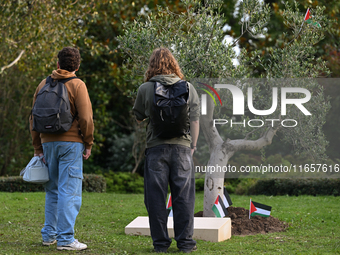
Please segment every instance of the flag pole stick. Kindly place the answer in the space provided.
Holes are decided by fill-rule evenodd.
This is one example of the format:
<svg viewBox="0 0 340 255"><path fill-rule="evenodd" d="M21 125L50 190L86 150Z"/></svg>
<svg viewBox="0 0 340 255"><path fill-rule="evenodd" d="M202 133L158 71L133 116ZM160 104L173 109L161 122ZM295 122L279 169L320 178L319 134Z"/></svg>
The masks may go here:
<svg viewBox="0 0 340 255"><path fill-rule="evenodd" d="M250 197L250 201L249 214L249 218L250 220L251 208L251 199Z"/></svg>
<svg viewBox="0 0 340 255"><path fill-rule="evenodd" d="M287 44L289 44L295 40L295 38L296 40L299 35L302 29L305 22L304 20L299 31L295 37Z"/></svg>
<svg viewBox="0 0 340 255"><path fill-rule="evenodd" d="M298 35L299 35L302 29L305 22L304 20L298 33Z"/></svg>
<svg viewBox="0 0 340 255"><path fill-rule="evenodd" d="M296 36L287 44L289 44L295 40L299 35L302 30L303 26L305 22L306 15L305 16L300 29ZM307 14L309 10L309 9L308 7L306 14Z"/></svg>

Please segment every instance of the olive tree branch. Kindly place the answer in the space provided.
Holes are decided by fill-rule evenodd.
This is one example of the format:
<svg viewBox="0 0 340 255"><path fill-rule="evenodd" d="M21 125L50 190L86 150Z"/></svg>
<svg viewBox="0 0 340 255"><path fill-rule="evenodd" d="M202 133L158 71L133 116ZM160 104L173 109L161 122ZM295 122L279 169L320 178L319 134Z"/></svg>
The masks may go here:
<svg viewBox="0 0 340 255"><path fill-rule="evenodd" d="M12 62L8 65L1 67L0 74L6 69L10 68L11 67L19 61L25 51L26 50L22 50L17 58Z"/></svg>

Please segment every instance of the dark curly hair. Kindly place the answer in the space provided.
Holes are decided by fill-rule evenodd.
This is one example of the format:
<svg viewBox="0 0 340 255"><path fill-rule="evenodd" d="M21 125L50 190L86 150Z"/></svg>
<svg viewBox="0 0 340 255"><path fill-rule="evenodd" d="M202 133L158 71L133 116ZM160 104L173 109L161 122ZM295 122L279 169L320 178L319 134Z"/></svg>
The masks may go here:
<svg viewBox="0 0 340 255"><path fill-rule="evenodd" d="M72 72L78 69L80 64L80 58L81 60L80 54L78 49L71 47L64 47L58 54L58 60L60 68L61 69L66 70L70 72Z"/></svg>
<svg viewBox="0 0 340 255"><path fill-rule="evenodd" d="M179 78L183 79L185 77L184 76L181 71L180 67L177 61L170 51L169 49L162 47L154 50L149 60L149 64L148 69L145 74L145 81L149 81L153 76L157 75L176 74Z"/></svg>

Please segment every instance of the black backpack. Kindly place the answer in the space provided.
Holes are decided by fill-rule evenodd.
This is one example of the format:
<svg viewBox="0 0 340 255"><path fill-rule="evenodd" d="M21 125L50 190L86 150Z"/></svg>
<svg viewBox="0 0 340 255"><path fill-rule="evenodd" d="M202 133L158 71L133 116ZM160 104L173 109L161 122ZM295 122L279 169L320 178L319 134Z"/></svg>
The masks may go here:
<svg viewBox="0 0 340 255"><path fill-rule="evenodd" d="M42 89L37 94L35 103L32 110L33 120L33 129L31 130L41 133L63 133L69 130L71 127L76 115L73 117L70 110L70 105L67 88L64 84L69 80L79 78L75 77L71 77L66 79L54 80L49 76L46 80L46 83Z"/></svg>
<svg viewBox="0 0 340 255"><path fill-rule="evenodd" d="M168 139L181 136L189 133L190 127L190 120L189 115L190 109L188 104L189 96L189 91L188 82L180 80L176 83L169 86L165 86L160 83L156 82L154 86L154 96L153 105L150 116L151 122L153 126L153 132L156 137Z"/></svg>

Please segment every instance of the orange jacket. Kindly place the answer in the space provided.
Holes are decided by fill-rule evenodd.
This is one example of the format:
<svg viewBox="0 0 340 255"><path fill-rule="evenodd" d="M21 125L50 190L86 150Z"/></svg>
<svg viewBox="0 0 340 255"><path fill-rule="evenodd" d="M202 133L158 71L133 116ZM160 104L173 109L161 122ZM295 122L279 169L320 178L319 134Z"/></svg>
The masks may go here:
<svg viewBox="0 0 340 255"><path fill-rule="evenodd" d="M73 79L65 83L68 93L71 109L71 114L74 116L77 112L78 114L69 131L61 134L57 134L39 133L35 131L32 131L32 121L30 117L30 130L33 142L34 149L34 153L37 154L43 153L42 143L57 141L79 142L84 143L86 149L91 149L93 142L93 134L94 130L92 106L85 83L79 79ZM51 79L64 79L76 76L73 72L65 71L67 70L57 69L52 72ZM36 96L40 90L46 83L46 79L44 79L36 89L33 100L33 106L36 99Z"/></svg>

